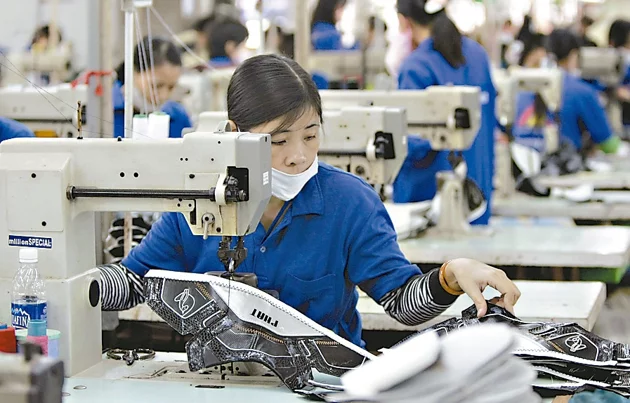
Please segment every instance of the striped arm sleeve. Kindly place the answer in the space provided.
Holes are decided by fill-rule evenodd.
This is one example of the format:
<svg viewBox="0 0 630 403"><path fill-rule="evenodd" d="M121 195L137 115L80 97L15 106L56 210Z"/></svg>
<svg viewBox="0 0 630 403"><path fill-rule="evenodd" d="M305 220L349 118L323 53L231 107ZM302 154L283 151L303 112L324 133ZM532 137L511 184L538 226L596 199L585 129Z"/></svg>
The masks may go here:
<svg viewBox="0 0 630 403"><path fill-rule="evenodd" d="M426 274L415 276L408 280L404 285L397 289L391 291L382 298L379 303L391 317L403 324L409 326L415 326L434 318L440 314L445 310L455 301L457 297L447 293L442 287L439 282L439 269L434 269Z"/></svg>
<svg viewBox="0 0 630 403"><path fill-rule="evenodd" d="M107 311L116 311L129 309L139 304L144 302L144 282L142 277L120 264L110 264L97 267L99 268L101 276L102 310Z"/></svg>

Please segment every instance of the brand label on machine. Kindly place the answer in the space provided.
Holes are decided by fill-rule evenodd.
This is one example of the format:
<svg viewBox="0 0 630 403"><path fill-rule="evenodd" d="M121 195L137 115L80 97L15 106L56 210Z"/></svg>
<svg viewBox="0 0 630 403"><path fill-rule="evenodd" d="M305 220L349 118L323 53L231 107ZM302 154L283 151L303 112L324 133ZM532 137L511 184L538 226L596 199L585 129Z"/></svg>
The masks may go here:
<svg viewBox="0 0 630 403"><path fill-rule="evenodd" d="M34 237L25 236L9 235L8 242L8 246L25 247L29 247L47 249L52 249L52 238Z"/></svg>

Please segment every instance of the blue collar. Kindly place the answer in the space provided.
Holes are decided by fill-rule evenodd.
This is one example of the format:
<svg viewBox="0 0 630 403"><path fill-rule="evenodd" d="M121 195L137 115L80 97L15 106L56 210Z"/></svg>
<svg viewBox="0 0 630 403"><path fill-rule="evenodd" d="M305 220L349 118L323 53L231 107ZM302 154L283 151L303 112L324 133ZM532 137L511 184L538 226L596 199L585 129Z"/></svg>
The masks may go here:
<svg viewBox="0 0 630 403"><path fill-rule="evenodd" d="M430 37L421 42L417 47L416 49L425 50L433 50L433 39L434 38Z"/></svg>
<svg viewBox="0 0 630 403"><path fill-rule="evenodd" d="M216 68L229 67L234 66L234 64L231 59L227 56L217 56L219 57L214 57L210 59L210 65Z"/></svg>
<svg viewBox="0 0 630 403"><path fill-rule="evenodd" d="M320 178L322 166L320 164L319 168L320 172L308 181L304 187L293 200L291 212L291 216L307 215L311 214L322 215L324 211L324 200L320 183Z"/></svg>
<svg viewBox="0 0 630 403"><path fill-rule="evenodd" d="M313 25L312 30L313 31L336 31L336 29L335 25L327 22L319 21Z"/></svg>

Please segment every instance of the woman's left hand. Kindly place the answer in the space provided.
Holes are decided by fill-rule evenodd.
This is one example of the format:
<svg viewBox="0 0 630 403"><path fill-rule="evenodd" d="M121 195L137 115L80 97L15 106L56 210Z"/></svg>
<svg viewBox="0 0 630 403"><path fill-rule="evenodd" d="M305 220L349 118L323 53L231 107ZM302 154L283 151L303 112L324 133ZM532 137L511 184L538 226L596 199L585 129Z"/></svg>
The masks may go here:
<svg viewBox="0 0 630 403"><path fill-rule="evenodd" d="M449 261L444 270L444 279L449 287L455 290L460 290L466 293L473 301L477 309L478 317L484 316L487 312L487 306L485 298L482 293L487 286L494 288L502 294L498 299L492 300L496 304L503 307L513 314L515 305L521 294L518 288L507 276L503 271L490 266L475 260L469 259L461 258Z"/></svg>

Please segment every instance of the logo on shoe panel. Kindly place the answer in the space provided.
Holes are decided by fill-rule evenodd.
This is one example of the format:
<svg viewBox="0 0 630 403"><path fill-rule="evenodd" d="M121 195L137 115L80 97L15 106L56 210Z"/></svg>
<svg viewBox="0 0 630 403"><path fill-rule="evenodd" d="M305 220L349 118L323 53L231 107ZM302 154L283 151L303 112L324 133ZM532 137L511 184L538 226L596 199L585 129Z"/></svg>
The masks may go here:
<svg viewBox="0 0 630 403"><path fill-rule="evenodd" d="M275 327L278 327L278 320L275 320L268 315L254 308L252 312L251 311L251 315L258 319L263 321Z"/></svg>

